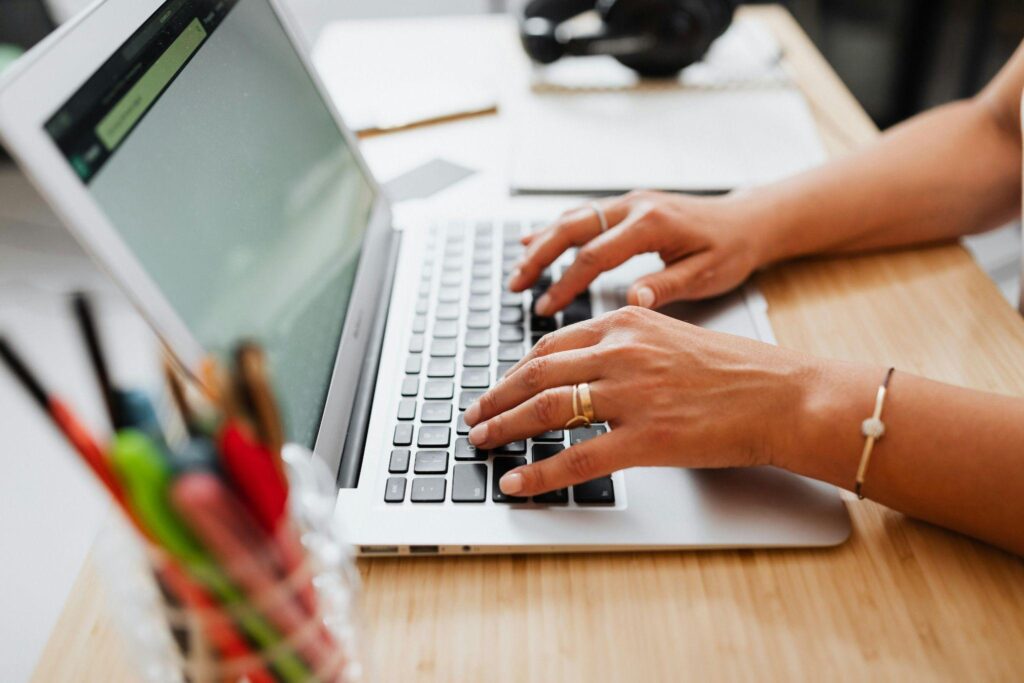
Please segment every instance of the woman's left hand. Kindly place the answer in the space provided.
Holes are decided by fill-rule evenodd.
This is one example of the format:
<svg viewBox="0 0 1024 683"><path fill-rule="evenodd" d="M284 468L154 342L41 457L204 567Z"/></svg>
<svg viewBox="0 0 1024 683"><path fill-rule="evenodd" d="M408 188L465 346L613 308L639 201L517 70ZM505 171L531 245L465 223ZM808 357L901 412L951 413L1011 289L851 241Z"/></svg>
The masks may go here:
<svg viewBox="0 0 1024 683"><path fill-rule="evenodd" d="M526 496L566 487L633 466L725 467L773 464L778 453L800 437L795 433L820 361L745 338L711 332L642 308L630 307L546 335L507 375L466 411L465 420L472 427L468 439L484 450L563 427L574 417L572 386L589 382L596 421L609 423L611 432L572 446L555 457L508 472L500 482L505 494Z"/></svg>

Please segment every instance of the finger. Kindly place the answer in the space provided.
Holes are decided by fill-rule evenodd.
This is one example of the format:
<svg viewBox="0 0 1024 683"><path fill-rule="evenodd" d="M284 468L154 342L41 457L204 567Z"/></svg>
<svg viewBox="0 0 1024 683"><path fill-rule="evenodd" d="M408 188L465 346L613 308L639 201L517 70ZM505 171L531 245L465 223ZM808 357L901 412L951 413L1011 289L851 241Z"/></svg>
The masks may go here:
<svg viewBox="0 0 1024 683"><path fill-rule="evenodd" d="M573 388L568 385L542 391L519 404L473 427L469 434L469 441L478 448L490 449L556 429L562 429L577 415L573 406ZM609 406L601 399L603 382L598 381L590 384L596 419L602 421L615 418L609 414Z"/></svg>
<svg viewBox="0 0 1024 683"><path fill-rule="evenodd" d="M509 278L509 288L513 291L523 291L534 283L548 266L570 247L580 246L601 233L601 223L593 208L588 205L569 212L551 226L540 233L532 240L522 261ZM624 219L628 213L628 206L622 198L613 200L603 200L600 204L610 225L614 225Z"/></svg>
<svg viewBox="0 0 1024 683"><path fill-rule="evenodd" d="M591 350L576 350L533 359L512 376L508 375L488 391L466 410L464 417L466 424L472 427L514 408L545 390L595 380L602 376L602 362ZM571 415L561 422L567 422Z"/></svg>
<svg viewBox="0 0 1024 683"><path fill-rule="evenodd" d="M531 360L561 352L590 347L599 343L605 334L601 323L603 317L575 324L544 335L523 357L505 373L502 383L510 378Z"/></svg>
<svg viewBox="0 0 1024 683"><path fill-rule="evenodd" d="M508 495L525 496L535 495L563 488L608 475L617 470L630 466L636 445L621 431L612 431L601 436L579 443L556 455L533 464L515 469L504 475L499 482L501 490Z"/></svg>
<svg viewBox="0 0 1024 683"><path fill-rule="evenodd" d="M711 251L703 251L690 256L658 272L639 279L631 286L627 294L628 303L650 309L678 300L697 298L698 288L705 282L707 270L713 263L714 257Z"/></svg>
<svg viewBox="0 0 1024 683"><path fill-rule="evenodd" d="M655 249L648 241L642 215L629 216L614 228L590 241L579 250L573 263L566 269L561 278L550 287L537 301L535 309L539 315L550 316L567 306L578 294L586 290L593 281L602 273L617 267L634 256Z"/></svg>

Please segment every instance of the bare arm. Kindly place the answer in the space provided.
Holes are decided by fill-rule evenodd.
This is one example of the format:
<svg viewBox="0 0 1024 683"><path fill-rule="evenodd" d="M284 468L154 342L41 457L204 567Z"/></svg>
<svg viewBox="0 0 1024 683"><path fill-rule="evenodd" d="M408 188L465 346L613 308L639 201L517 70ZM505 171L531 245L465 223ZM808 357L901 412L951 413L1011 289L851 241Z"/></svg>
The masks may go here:
<svg viewBox="0 0 1024 683"><path fill-rule="evenodd" d="M940 107L893 128L867 149L772 187L751 192L750 198L776 226L762 259L767 263L816 252L847 252L943 240L996 227L1020 213L1021 149L1020 99L1024 84L1024 45L977 98Z"/></svg>

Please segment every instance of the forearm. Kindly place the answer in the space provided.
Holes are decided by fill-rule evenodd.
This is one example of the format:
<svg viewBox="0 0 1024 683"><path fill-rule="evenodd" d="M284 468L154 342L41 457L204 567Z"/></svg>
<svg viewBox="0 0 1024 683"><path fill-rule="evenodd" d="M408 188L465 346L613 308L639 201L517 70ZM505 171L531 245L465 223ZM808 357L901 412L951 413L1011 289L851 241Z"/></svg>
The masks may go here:
<svg viewBox="0 0 1024 683"><path fill-rule="evenodd" d="M863 492L867 497L912 516L971 535L1024 556L1024 399L1002 396L960 388L897 372L893 377L884 408L885 435L875 445ZM799 434L773 457L785 469L852 489L865 440L860 431L861 422L873 412L875 394L884 374L884 369L827 361L813 361L804 398Z"/></svg>
<svg viewBox="0 0 1024 683"><path fill-rule="evenodd" d="M944 240L998 226L1019 213L1021 178L1020 134L997 116L982 98L941 107L894 128L869 148L778 184L750 191L735 198L749 209L763 238L759 243L760 263L767 264L811 253L845 253Z"/></svg>

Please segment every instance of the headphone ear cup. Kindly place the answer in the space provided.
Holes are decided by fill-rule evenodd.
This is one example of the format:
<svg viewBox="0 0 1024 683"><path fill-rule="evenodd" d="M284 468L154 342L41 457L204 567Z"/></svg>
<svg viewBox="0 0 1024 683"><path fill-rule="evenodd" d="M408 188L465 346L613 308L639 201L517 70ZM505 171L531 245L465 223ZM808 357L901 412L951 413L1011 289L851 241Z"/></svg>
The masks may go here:
<svg viewBox="0 0 1024 683"><path fill-rule="evenodd" d="M672 77L684 68L700 60L706 53L713 41L722 35L731 23L736 0L606 0L602 5L602 13L607 24L613 32L638 34L645 33L655 36L655 44L651 49L631 55L617 56L619 62L647 77Z"/></svg>
<svg viewBox="0 0 1024 683"><path fill-rule="evenodd" d="M565 55L565 45L558 40L556 33L559 26L566 21L587 11L595 9L596 0L531 0L524 8L520 26L520 38L524 49L530 58L539 63L548 64L558 60Z"/></svg>

